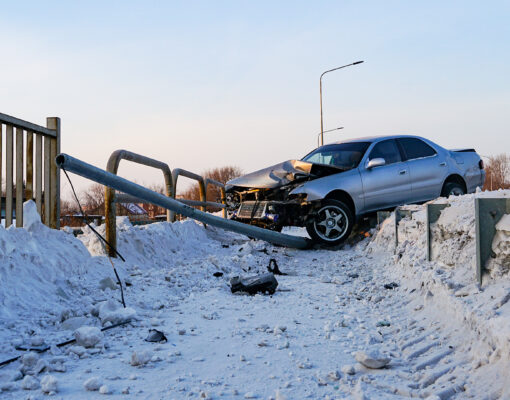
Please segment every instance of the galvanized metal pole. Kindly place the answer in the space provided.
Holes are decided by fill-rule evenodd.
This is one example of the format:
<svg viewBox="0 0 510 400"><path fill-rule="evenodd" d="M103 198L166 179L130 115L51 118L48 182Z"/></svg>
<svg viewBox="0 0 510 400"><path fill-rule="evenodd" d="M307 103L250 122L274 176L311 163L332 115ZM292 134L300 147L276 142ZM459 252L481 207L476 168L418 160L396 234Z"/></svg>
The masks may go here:
<svg viewBox="0 0 510 400"><path fill-rule="evenodd" d="M229 220L206 213L183 204L178 201L155 192L151 190L93 166L66 154L59 154L56 158L56 162L58 166L76 174L127 194L137 197L146 201L171 210L195 220L221 228L280 245L302 249L310 247L311 241L305 238L288 235L235 221Z"/></svg>
<svg viewBox="0 0 510 400"><path fill-rule="evenodd" d="M324 134L323 125L323 119L322 98L322 77L327 73L347 67L363 63L365 61L359 61L328 70L322 73L320 77L320 105L321 125L321 145L324 145L324 141L323 132Z"/></svg>
<svg viewBox="0 0 510 400"><path fill-rule="evenodd" d="M322 79L323 75L327 72L324 72L320 77L320 105L321 131L320 135L321 139L321 146L324 145L323 128L323 118L322 99Z"/></svg>

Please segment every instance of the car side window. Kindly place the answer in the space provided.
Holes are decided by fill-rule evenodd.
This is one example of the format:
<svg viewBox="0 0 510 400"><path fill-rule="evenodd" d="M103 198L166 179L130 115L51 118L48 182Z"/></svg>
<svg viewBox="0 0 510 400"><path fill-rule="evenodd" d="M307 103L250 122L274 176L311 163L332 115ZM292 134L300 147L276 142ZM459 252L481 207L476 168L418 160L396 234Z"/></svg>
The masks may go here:
<svg viewBox="0 0 510 400"><path fill-rule="evenodd" d="M415 138L400 138L397 139L403 148L407 160L409 160L433 156L437 154L435 150L429 145L423 141L419 139Z"/></svg>
<svg viewBox="0 0 510 400"><path fill-rule="evenodd" d="M377 158L382 158L386 161L386 165L396 163L401 161L400 153L395 141L392 139L388 140L382 141L376 144L372 150L370 154L369 159L370 160Z"/></svg>

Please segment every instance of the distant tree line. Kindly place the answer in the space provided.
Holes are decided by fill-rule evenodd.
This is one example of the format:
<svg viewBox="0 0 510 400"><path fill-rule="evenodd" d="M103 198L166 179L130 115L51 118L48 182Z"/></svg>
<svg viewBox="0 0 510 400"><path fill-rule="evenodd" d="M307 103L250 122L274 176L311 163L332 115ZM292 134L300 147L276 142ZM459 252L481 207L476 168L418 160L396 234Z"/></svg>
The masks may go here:
<svg viewBox="0 0 510 400"><path fill-rule="evenodd" d="M483 190L487 190L510 189L510 155L503 153L498 155L489 157L485 164L486 178Z"/></svg>

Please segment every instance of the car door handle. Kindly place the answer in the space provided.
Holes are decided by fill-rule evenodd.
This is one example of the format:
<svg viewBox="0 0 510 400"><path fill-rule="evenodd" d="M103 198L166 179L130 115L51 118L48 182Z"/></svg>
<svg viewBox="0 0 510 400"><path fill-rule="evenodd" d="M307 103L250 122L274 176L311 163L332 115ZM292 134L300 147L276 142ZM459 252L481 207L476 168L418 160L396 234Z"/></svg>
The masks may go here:
<svg viewBox="0 0 510 400"><path fill-rule="evenodd" d="M439 166L444 167L448 164L445 162L441 162L439 165Z"/></svg>
<svg viewBox="0 0 510 400"><path fill-rule="evenodd" d="M402 170L398 172L400 173L398 174L402 175L406 174L407 171L406 170Z"/></svg>

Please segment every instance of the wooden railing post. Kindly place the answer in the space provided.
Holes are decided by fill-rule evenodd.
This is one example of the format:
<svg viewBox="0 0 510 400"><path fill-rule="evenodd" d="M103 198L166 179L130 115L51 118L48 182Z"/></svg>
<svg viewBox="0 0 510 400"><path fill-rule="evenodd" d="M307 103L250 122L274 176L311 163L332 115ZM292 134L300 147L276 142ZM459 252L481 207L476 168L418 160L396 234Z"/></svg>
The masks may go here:
<svg viewBox="0 0 510 400"><path fill-rule="evenodd" d="M34 196L33 197L34 191L34 179L33 169L34 165L33 160L33 143L34 133L27 131L26 138L27 136L26 149L26 191L25 189L26 196L26 200L32 200Z"/></svg>
<svg viewBox="0 0 510 400"><path fill-rule="evenodd" d="M56 131L56 138L52 138L50 141L50 191L49 214L49 225L51 228L58 229L60 228L60 171L55 162L56 155L60 153L60 118L56 117L47 117L47 128Z"/></svg>
<svg viewBox="0 0 510 400"><path fill-rule="evenodd" d="M36 163L35 167L36 173L36 177L35 181L36 185L36 195L35 195L37 210L42 219L43 216L42 211L43 211L42 206L43 181L43 138L41 134L36 134Z"/></svg>
<svg viewBox="0 0 510 400"><path fill-rule="evenodd" d="M2 136L2 125L0 122L0 223L1 225L2 217L2 196L3 192L2 191L2 172L3 160L2 153L3 155L2 141L3 143Z"/></svg>
<svg viewBox="0 0 510 400"><path fill-rule="evenodd" d="M15 208L16 212L16 227L23 227L23 202L24 192L23 177L24 173L23 152L23 146L24 142L23 133L23 129L19 128L16 128L16 204Z"/></svg>
<svg viewBox="0 0 510 400"><path fill-rule="evenodd" d="M13 217L13 127L9 125L6 125L6 205L5 226L6 228L12 225Z"/></svg>

